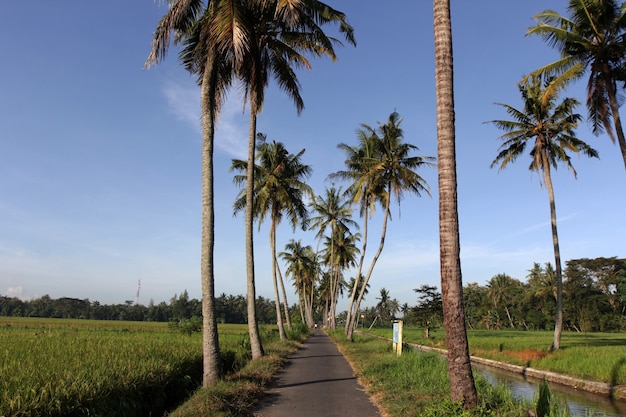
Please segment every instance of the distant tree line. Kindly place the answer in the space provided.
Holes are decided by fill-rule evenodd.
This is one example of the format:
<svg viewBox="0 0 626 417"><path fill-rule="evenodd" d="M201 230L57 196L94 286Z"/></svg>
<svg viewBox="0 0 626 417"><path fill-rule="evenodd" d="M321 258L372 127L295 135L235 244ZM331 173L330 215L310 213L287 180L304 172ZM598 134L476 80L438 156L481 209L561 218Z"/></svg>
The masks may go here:
<svg viewBox="0 0 626 417"><path fill-rule="evenodd" d="M175 295L170 299L169 303L163 302L156 304L151 300L147 306L128 301L122 304L106 305L96 301L65 297L54 299L47 295L31 300L24 300L14 297L0 296L0 316L84 319L107 320L144 321L163 322L178 321L202 316L201 300L190 298L187 291L183 291L180 295ZM216 298L216 310L218 321L223 323L246 324L246 298L241 295L237 296L222 294ZM260 296L256 300L257 311L259 322L263 324L275 324L276 320L274 301Z"/></svg>
<svg viewBox="0 0 626 417"><path fill-rule="evenodd" d="M484 285L470 283L463 286L466 326L471 329L500 329L553 330L556 311L556 287L554 267L549 263L542 265L535 263L523 282L504 273L496 275ZM584 332L601 331L626 331L626 259L611 258L575 259L566 262L563 285L563 321L565 330ZM414 290L417 294L417 304L412 306L407 303L400 305L397 300L391 299L388 291L383 287L376 306L361 310L360 327L379 326L390 326L390 321L401 316L405 324L422 327L427 330L441 327L443 323L443 312L441 294L435 286L424 285Z"/></svg>

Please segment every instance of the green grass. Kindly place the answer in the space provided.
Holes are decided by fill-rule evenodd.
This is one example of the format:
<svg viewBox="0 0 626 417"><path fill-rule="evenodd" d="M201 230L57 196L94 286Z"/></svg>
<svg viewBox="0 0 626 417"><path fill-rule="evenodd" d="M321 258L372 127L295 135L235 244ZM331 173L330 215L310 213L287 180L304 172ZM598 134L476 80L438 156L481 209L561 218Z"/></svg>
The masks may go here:
<svg viewBox="0 0 626 417"><path fill-rule="evenodd" d="M264 345L265 356L257 360L248 362L242 369L228 376L214 386L199 388L191 398L171 413L169 417L249 417L280 369L283 365L287 356L295 351L309 330L305 328L293 334L298 339L285 342L275 341Z"/></svg>
<svg viewBox="0 0 626 417"><path fill-rule="evenodd" d="M565 374L570 376L618 385L626 383L626 333L585 333L563 332L560 349L553 353L549 352L553 337L553 332L544 331L494 330L468 330L468 339L471 355L534 368ZM443 330L431 331L431 339L425 339L423 329L403 328L403 341L406 342L445 349L445 334ZM371 329L368 333L388 338L392 337L392 329Z"/></svg>
<svg viewBox="0 0 626 417"><path fill-rule="evenodd" d="M202 336L198 333L187 336L168 328L167 323L152 323L49 319L21 319L0 317L0 416L66 416L137 416L161 413L177 405L200 386L202 375ZM250 359L247 325L219 325L220 345L225 373L234 374L245 368ZM277 330L270 326L261 328L262 340L270 345L278 338Z"/></svg>
<svg viewBox="0 0 626 417"><path fill-rule="evenodd" d="M461 406L450 401L449 396L449 381L446 361L441 355L434 353L427 353L405 350L400 358L392 350L391 344L387 341L365 336L355 335L353 343L347 342L342 333L338 332L331 335L353 367L360 380L377 404L382 407L389 416L406 417L420 416L433 417L452 417L459 416L470 417L487 416L518 417L527 416L530 409L535 409L535 405L514 399L507 388L502 386L493 386L481 376L476 376L476 383L480 404L478 408L471 410L464 410ZM564 415L558 408L558 402L552 402L550 412L544 416L560 416Z"/></svg>

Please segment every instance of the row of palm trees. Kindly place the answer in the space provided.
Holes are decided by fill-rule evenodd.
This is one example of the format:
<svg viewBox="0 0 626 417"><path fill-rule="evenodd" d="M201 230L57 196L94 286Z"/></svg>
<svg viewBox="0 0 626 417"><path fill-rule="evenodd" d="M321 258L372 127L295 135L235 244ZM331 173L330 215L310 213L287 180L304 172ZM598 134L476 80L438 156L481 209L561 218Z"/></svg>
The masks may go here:
<svg viewBox="0 0 626 417"><path fill-rule="evenodd" d="M203 385L213 384L219 379L220 357L214 301L214 225L213 150L215 118L220 111L226 92L236 79L243 85L246 101L250 107L250 129L246 176L246 200L245 204L247 295L249 332L252 358L256 359L264 355L255 314L255 284L253 251L254 169L256 141L256 119L262 107L265 89L271 75L277 80L277 84L290 95L299 113L304 106L294 68L311 66L303 54L335 58L333 46L340 41L325 34L320 26L332 23L338 24L340 32L349 43L355 44L353 29L347 22L345 15L316 0L206 0L169 0L169 9L156 28L151 51L146 63L147 68L165 58L171 38L182 47L179 57L184 67L197 77L201 90L202 126L203 140L202 155L202 231L201 266L203 317ZM435 0L434 11L437 74L437 98L439 157L444 167L454 163L454 135L450 15L449 0ZM457 290L447 292L449 285L442 285L446 302L458 309L462 316L460 264L458 246L458 216L456 208L456 193L450 194L445 190L456 189L456 175L453 169L443 169L440 164L439 186L442 191L440 217L442 241L442 283L451 283ZM467 358L467 372L458 373L461 368L451 368L451 398L473 408L477 402L471 372L465 333L449 333L452 328L446 325L450 344L465 342L465 348L460 348ZM337 294L338 284L334 255L332 255L331 294ZM467 397L454 387L457 382L473 391L473 396ZM338 229L336 221L330 220L331 237ZM453 272L443 267L451 262L459 265ZM449 236L455 237L456 229L456 248L451 250ZM356 284L354 288L367 288ZM449 309L453 316L460 317Z"/></svg>
<svg viewBox="0 0 626 417"><path fill-rule="evenodd" d="M245 166L245 194L240 195L240 208L245 211L248 317L251 348L254 359L264 355L254 311L255 288L252 227L255 210L261 214L261 203L255 200L256 184L256 119L262 108L265 89L271 77L291 97L299 113L304 108L295 69L311 67L306 56L335 58L334 46L340 41L325 34L322 27L334 23L347 42L355 44L353 29L348 23L344 14L315 0L170 0L168 12L158 24L146 66L154 65L166 55L171 36L182 47L179 57L185 69L197 76L201 91L203 145L202 253L201 262L204 326L204 384L211 384L219 378L219 349L214 308L213 248L214 244L213 178L213 149L214 123L227 91L235 80L241 83L250 114L248 157ZM572 112L576 102L568 98L557 106L556 95L573 80L580 78L588 68L590 72L587 101L591 122L596 132L607 131L612 139L616 136L626 164L626 144L619 117L619 91L616 84L625 81L624 7L611 0L570 0L569 19L550 10L537 15L538 24L528 34L538 34L562 52L562 59L532 73L521 85L526 107L521 112L505 105L514 122L492 121L506 131L502 148L494 163L504 167L521 153L530 136L535 139L531 154L533 161L530 168L541 172L545 185L550 189L550 166L562 161L571 166L564 150L581 151L595 157L593 150L576 139L572 132L580 118ZM435 81L436 87L441 281L448 354L448 364L452 401L462 401L468 409L477 405L477 397L470 366L462 296L456 172L452 38L449 0L434 0ZM347 153L360 157L349 161L347 170L337 176L353 181L346 191L352 202L359 203L365 223L377 201L384 210L383 230L378 250L365 276L361 274L367 241L365 227L360 259L351 297L349 315L352 323L373 268L382 250L392 193L399 202L402 191L427 192L428 188L420 177L409 188L403 179L391 177L387 170L399 172L430 164L431 158L407 156L414 147L406 144L386 162L370 162L370 152L383 157L385 140L393 137L399 118L393 114L388 123L375 130L363 125L363 139L357 147L341 146ZM330 311L334 309L340 286L341 270L349 261L335 253L334 246L350 236L340 215L342 191L333 187L323 199L313 201L319 216L309 219L321 238L328 229L330 249L327 253ZM274 217L272 201L267 200L265 210L272 220L271 234L275 293L281 280L276 266L275 225L280 217ZM560 263L553 196L549 190L552 216L558 291ZM298 295L303 301L312 299L312 287L304 275L295 280L304 288ZM288 269L288 274L298 274L298 268L294 262ZM277 315L282 314L277 300ZM559 348L556 333L554 347ZM321 215L322 205L328 212Z"/></svg>
<svg viewBox="0 0 626 417"><path fill-rule="evenodd" d="M339 40L325 34L322 27L329 24L338 24L340 32L349 43L355 44L353 28L349 25L344 14L319 1L311 0L168 0L169 9L157 25L146 67L155 64L165 57L172 39L181 46L179 57L182 64L190 73L196 75L201 88L202 126L203 137L202 156L202 230L201 269L203 313L203 385L213 384L219 379L220 359L214 304L214 263L213 258L214 236L213 149L215 119L221 108L226 93L235 79L242 85L250 116L250 127L246 179L246 203L245 207L247 292L248 317L251 351L253 359L264 356L255 311L255 285L253 247L253 198L256 122L264 101L264 92L271 77L292 99L299 113L304 107L295 68L310 68L310 63L306 56L335 58L334 45L340 44Z"/></svg>
<svg viewBox="0 0 626 417"><path fill-rule="evenodd" d="M400 126L402 120L397 112L393 112L385 123L376 128L363 124L357 134L357 145L352 146L342 143L338 147L346 152L346 169L330 175L331 179L341 179L350 181L349 187L344 191L333 186L322 195L316 197L304 181L310 174L310 167L301 163L302 150L296 155L289 154L281 142L267 143L264 134L258 134L258 163L254 167L255 176L253 216L261 223L268 214L271 220L270 231L270 243L272 258L272 273L276 303L277 321L281 337L285 338L279 291L280 285L284 309L288 304L276 252L276 228L284 214L288 217L294 230L299 224L304 230L309 226L317 231L316 237L323 245L319 258L320 263L327 266L327 271L309 269L305 271L309 285L300 285L298 276L294 277L300 301L307 301L307 322L311 325L312 291L318 275L321 279L318 290L322 290L325 303L324 315L330 328L335 329L335 322L337 302L345 287L344 270L357 266L357 272L351 287L350 303L345 330L347 336L351 341L359 309L377 261L384 247L387 224L391 216L390 206L393 198L399 205L404 193L409 192L419 195L423 192L430 194L428 185L416 170L433 165L434 157L410 155L419 148L403 141L403 131ZM380 205L383 211L382 229L378 248L365 275L362 274L367 244L368 220L375 212L376 205ZM235 184L242 185L246 182L247 161L234 160L231 168L243 174L235 175ZM352 218L352 207L359 204L364 226L363 238L351 230L359 225ZM235 202L235 212L241 211L246 205L245 188ZM303 198L309 198L314 215L310 219ZM298 269L309 264L303 255L297 255ZM284 313L287 326L291 326L286 309ZM357 242L361 240L363 246L358 250ZM360 254L358 264L355 258Z"/></svg>
<svg viewBox="0 0 626 417"><path fill-rule="evenodd" d="M404 193L409 192L419 196L423 193L430 195L428 183L416 172L417 169L434 165L434 157L410 155L412 151L418 150L417 146L403 142L403 131L400 126L402 120L397 112L392 112L385 124L379 124L377 129L363 123L357 133L357 145L350 145L342 143L338 146L346 155L346 170L331 174L331 178L339 178L351 182L346 192L354 204L360 207L360 215L363 219L363 240L353 288L351 292L345 327L345 334L351 341L362 300L376 263L384 247L387 225L391 213L390 209L393 196L399 206ZM382 228L378 248L372 259L365 275L362 275L368 240L368 220L374 212L377 203L381 206L383 213Z"/></svg>

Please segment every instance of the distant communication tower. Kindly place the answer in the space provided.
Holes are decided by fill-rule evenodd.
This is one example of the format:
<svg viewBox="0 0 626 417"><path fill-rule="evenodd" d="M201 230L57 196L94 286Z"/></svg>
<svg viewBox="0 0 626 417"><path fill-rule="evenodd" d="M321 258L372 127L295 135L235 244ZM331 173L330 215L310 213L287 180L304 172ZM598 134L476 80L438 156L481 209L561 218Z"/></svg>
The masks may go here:
<svg viewBox="0 0 626 417"><path fill-rule="evenodd" d="M138 305L140 292L141 286L141 281L140 279L138 280L137 293L136 291L135 305Z"/></svg>

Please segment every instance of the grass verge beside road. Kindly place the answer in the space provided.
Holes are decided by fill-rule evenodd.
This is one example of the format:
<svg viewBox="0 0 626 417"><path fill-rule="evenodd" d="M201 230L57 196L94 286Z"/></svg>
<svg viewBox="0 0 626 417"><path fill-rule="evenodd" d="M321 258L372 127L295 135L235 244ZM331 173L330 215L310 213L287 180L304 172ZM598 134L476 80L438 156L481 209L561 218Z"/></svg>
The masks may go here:
<svg viewBox="0 0 626 417"><path fill-rule="evenodd" d="M494 387L482 377L475 378L481 406L476 409L466 411L458 404L452 403L449 398L449 381L445 359L435 353L429 353L406 351L399 357L393 352L390 342L371 337L356 335L353 343L347 341L341 331L330 334L341 350L351 363L361 382L375 402L383 409L387 416L396 417L410 417L414 416L435 417L451 416L476 417L481 416L526 417L535 413L535 405L515 399L505 387L500 386ZM553 402L549 415L553 417L566 415L560 411L557 403Z"/></svg>

